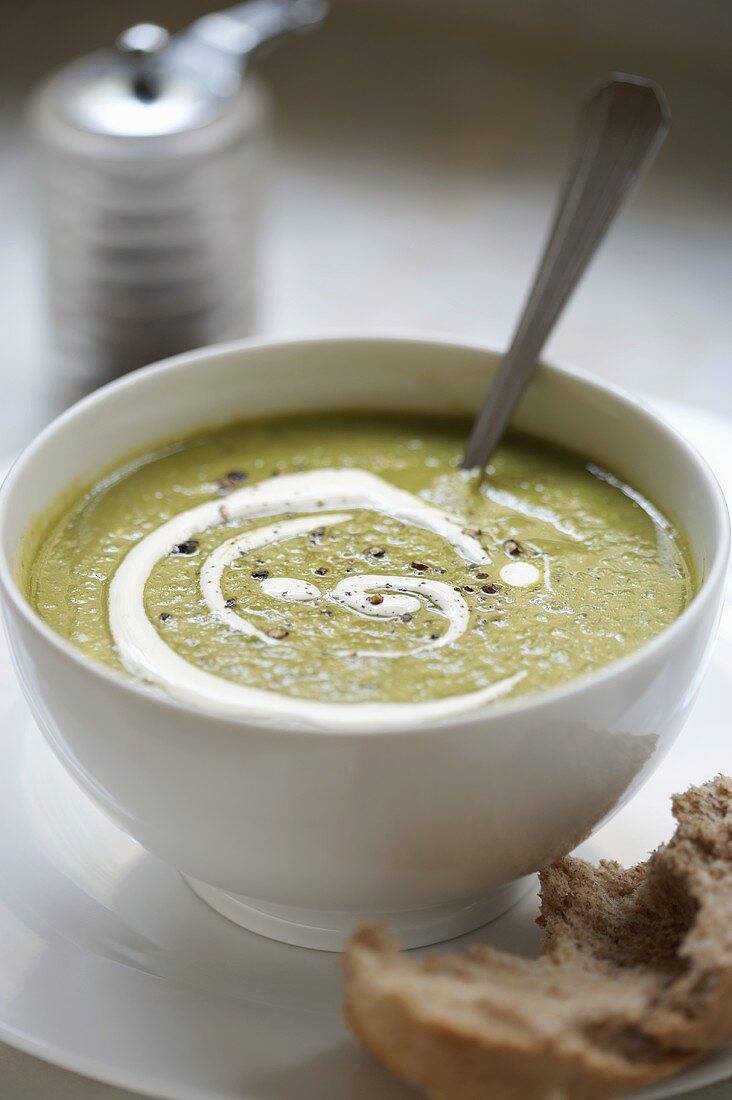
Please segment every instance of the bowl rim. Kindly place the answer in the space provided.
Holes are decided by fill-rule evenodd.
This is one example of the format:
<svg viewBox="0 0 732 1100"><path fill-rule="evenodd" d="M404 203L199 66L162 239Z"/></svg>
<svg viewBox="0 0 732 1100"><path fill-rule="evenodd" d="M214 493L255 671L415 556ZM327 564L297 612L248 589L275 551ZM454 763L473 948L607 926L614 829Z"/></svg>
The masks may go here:
<svg viewBox="0 0 732 1100"><path fill-rule="evenodd" d="M730 554L730 519L726 500L717 478L700 452L641 396L583 370L541 358L540 369L574 380L599 394L609 394L632 415L639 416L660 430L695 468L709 488L717 537L709 567L697 593L676 619L649 640L621 658L549 689L463 711L449 717L410 724L404 721L382 721L365 731L301 724L222 713L204 704L188 705L91 658L46 624L28 601L15 578L4 543L0 547L0 593L27 625L58 653L104 684L171 711L252 730L293 737L363 737L428 734L442 729L490 724L518 714L527 714L602 687L671 647L716 598L721 605ZM13 484L29 461L79 417L110 396L135 386L150 376L171 373L187 365L207 362L212 356L245 353L273 346L297 347L306 344L365 343L441 347L501 355L486 343L449 334L402 330L363 332L350 331L249 337L210 345L186 351L128 373L83 397L46 425L14 460L0 487L0 531L3 527Z"/></svg>

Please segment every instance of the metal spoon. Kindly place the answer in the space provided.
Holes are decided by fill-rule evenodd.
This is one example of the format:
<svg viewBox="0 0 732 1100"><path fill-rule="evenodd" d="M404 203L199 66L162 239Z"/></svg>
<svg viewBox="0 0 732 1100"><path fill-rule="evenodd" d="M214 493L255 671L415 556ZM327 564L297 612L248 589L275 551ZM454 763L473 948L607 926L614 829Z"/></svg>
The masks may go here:
<svg viewBox="0 0 732 1100"><path fill-rule="evenodd" d="M660 147L670 127L670 114L664 94L656 84L642 78L617 73L583 104L570 160L570 166L546 248L511 346L503 358L485 402L475 422L461 464L463 469L484 468L504 433L514 409L537 366L538 357L561 312L612 221Z"/></svg>

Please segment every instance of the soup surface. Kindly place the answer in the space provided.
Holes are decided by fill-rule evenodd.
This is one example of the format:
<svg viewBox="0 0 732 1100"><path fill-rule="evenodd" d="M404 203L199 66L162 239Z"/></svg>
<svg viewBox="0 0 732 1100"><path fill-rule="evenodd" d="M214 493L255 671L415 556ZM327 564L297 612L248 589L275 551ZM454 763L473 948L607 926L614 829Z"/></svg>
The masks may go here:
<svg viewBox="0 0 732 1100"><path fill-rule="evenodd" d="M681 535L644 497L585 460L527 437L512 436L499 448L482 482L457 468L468 425L463 420L337 413L239 423L199 434L132 460L81 494L58 505L23 572L28 599L50 626L96 660L143 679L180 699L224 710L316 721L349 713L439 715L551 687L618 659L651 638L678 615L693 595L693 580Z"/></svg>

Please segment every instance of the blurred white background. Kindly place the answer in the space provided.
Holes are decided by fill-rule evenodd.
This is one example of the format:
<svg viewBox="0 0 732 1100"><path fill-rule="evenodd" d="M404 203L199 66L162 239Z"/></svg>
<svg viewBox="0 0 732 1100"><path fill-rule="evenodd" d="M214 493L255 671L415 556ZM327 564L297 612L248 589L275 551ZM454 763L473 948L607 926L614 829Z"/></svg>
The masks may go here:
<svg viewBox="0 0 732 1100"><path fill-rule="evenodd" d="M675 3L598 0L520 0L511 4L492 0L338 0L325 28L266 57L256 66L275 103L274 157L263 233L257 331L284 333L341 329L410 328L447 331L505 346L542 245L581 95L611 69L641 72L662 82L671 104L673 131L650 175L604 247L551 341L549 354L635 388L732 415L730 371L732 259L732 7L722 2ZM43 297L43 274L22 113L23 97L39 76L68 58L111 43L119 30L141 18L154 18L175 29L216 4L184 0L31 0L4 13L0 179L0 433L6 454L25 442L47 415L48 379L52 361Z"/></svg>

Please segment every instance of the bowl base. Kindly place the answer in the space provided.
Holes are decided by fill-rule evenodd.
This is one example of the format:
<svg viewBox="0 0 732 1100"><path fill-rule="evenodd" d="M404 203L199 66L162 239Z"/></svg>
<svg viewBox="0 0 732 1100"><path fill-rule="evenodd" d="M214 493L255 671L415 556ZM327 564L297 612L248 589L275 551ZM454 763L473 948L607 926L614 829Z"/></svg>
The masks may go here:
<svg viewBox="0 0 732 1100"><path fill-rule="evenodd" d="M301 947L337 952L343 950L356 926L363 920L386 922L406 949L427 946L465 934L495 919L517 903L532 883L534 876L527 876L497 888L473 902L451 906L444 906L415 911L383 912L320 911L273 904L227 892L188 876L182 876L197 896L220 914L243 928L274 940Z"/></svg>

